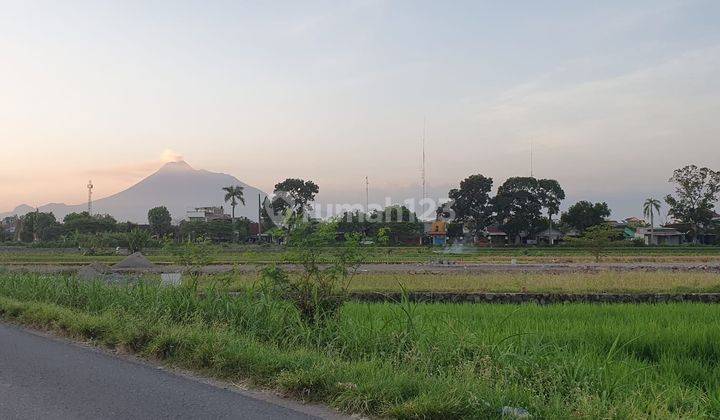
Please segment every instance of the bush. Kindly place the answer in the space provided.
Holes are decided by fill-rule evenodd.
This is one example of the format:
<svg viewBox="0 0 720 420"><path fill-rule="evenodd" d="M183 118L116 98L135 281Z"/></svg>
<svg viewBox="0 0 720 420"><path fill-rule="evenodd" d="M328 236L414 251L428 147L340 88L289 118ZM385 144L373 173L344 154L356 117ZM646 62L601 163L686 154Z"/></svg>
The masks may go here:
<svg viewBox="0 0 720 420"><path fill-rule="evenodd" d="M347 234L341 243L336 243L337 231L337 223L322 223L318 225L307 223L298 223L289 233L289 245L303 271L299 272L288 272L277 266L266 267L262 272L262 291L274 297L290 301L299 311L304 321L314 324L321 323L336 316L340 308L347 298L347 289L351 280L363 258L360 246L361 236L357 234ZM325 250L324 261L329 251L330 263L320 266L319 257Z"/></svg>
<svg viewBox="0 0 720 420"><path fill-rule="evenodd" d="M632 246L637 247L642 247L646 246L645 240L642 238L634 238L631 240Z"/></svg>
<svg viewBox="0 0 720 420"><path fill-rule="evenodd" d="M150 234L146 231L138 228L134 228L129 232L126 235L128 246L129 251L132 253L136 252L140 252L147 246L150 239Z"/></svg>

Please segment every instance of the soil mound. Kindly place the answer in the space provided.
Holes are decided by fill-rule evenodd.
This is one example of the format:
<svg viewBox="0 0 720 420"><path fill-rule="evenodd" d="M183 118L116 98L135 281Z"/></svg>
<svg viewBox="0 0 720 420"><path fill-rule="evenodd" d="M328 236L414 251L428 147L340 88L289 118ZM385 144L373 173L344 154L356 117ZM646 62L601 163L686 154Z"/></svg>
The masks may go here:
<svg viewBox="0 0 720 420"><path fill-rule="evenodd" d="M104 280L106 274L110 272L110 268L106 265L98 262L94 262L90 264L81 268L77 273L77 277L81 280L85 281Z"/></svg>
<svg viewBox="0 0 720 420"><path fill-rule="evenodd" d="M124 259L113 266L114 269L151 269L156 266L151 262L143 255L139 251L130 255Z"/></svg>

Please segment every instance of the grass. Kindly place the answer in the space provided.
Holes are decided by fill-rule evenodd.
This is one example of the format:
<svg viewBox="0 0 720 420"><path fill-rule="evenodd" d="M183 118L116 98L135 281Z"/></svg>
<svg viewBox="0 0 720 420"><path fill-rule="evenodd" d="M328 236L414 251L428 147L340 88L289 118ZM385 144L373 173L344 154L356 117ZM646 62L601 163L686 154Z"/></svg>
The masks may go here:
<svg viewBox="0 0 720 420"><path fill-rule="evenodd" d="M595 258L584 249L569 247L489 248L469 248L468 253L458 254L443 253L440 249L425 247L369 247L367 263L425 263L437 261L454 261L472 263L497 263L508 264L513 258L519 263L593 263ZM690 262L699 263L720 261L720 247L702 246L682 246L678 247L611 247L605 254L603 262ZM75 250L24 248L0 248L0 264L82 264L94 261L113 263L121 260L123 256L113 255L113 250L108 250L106 255L86 256ZM293 254L281 247L245 246L234 245L217 248L216 262L220 264L293 262ZM145 252L153 262L171 264L174 260L173 256L159 249L150 249Z"/></svg>
<svg viewBox="0 0 720 420"><path fill-rule="evenodd" d="M401 273L368 273L356 275L350 284L349 290L357 292L400 292L403 288L409 291L458 292L495 292L578 293L720 293L720 274L711 272L633 271L602 271L590 273L577 272L557 273L525 273L491 272L480 274L462 274L444 273L440 275L424 273L419 274ZM255 273L229 273L204 277L202 281L203 286L221 287L231 291L238 291L252 287L259 280Z"/></svg>
<svg viewBox="0 0 720 420"><path fill-rule="evenodd" d="M700 304L511 306L436 304L345 304L337 320L315 326L302 323L296 310L286 303L247 294L234 298L208 290L201 298L191 287L162 288L146 283L130 287L112 287L53 276L0 274L0 316L30 325L38 325L108 346L122 348L169 363L231 380L249 380L258 385L276 388L301 399L322 401L347 412L402 418L499 418L502 406L527 408L535 417L667 418L720 416L720 307Z"/></svg>

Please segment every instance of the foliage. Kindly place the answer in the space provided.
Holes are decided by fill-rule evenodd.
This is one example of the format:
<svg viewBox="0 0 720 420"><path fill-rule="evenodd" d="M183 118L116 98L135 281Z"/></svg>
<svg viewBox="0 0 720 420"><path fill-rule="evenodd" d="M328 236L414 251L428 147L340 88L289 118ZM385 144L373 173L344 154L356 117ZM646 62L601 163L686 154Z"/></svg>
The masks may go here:
<svg viewBox="0 0 720 420"><path fill-rule="evenodd" d="M562 214L561 219L561 223L577 230L582 233L587 229L592 226L603 224L606 218L610 216L611 212L607 204L603 202L593 203L586 201L579 201L571 206L568 211Z"/></svg>
<svg viewBox="0 0 720 420"><path fill-rule="evenodd" d="M530 236L541 227L540 221L543 204L538 193L538 183L536 179L531 177L515 177L507 179L499 188L497 194L493 200L493 204L499 224L512 240L518 237Z"/></svg>
<svg viewBox="0 0 720 420"><path fill-rule="evenodd" d="M565 193L558 181L551 179L538 179L537 193L542 206L546 211L552 224L552 217L560 212L560 204L565 198Z"/></svg>
<svg viewBox="0 0 720 420"><path fill-rule="evenodd" d="M262 270L263 291L277 297L290 301L299 311L303 320L312 324L322 323L336 316L346 298L347 288L351 279L362 260L360 244L361 235L356 234L344 235L344 240L337 244L337 222L331 222L315 224L304 222L295 225L289 236L289 244L296 255L295 259L302 268L302 272L288 272L276 266L269 266ZM330 259L320 260L321 251L332 245Z"/></svg>
<svg viewBox="0 0 720 420"><path fill-rule="evenodd" d="M720 414L717 398L720 374L720 334L716 325L717 309L711 305L674 303L646 305L623 304L611 305L487 305L419 304L408 309L396 304L347 303L334 321L309 326L289 302L261 300L249 293L235 297L210 289L201 295L186 287L164 288L145 281L129 287L113 287L56 276L0 275L0 317L25 324L44 327L79 339L160 359L168 365L194 370L235 382L249 382L309 400L324 401L345 412L380 418L499 418L502 406L524 407L536 418L717 418Z"/></svg>
<svg viewBox="0 0 720 420"><path fill-rule="evenodd" d="M204 238L216 243L223 242L231 242L236 235L239 241L244 241L250 236L250 220L244 217L238 217L234 222L231 220L219 219L207 221L198 220L194 221L182 221L179 226L180 237L184 240L194 241L199 238Z"/></svg>
<svg viewBox="0 0 720 420"><path fill-rule="evenodd" d="M396 205L387 207L381 212L375 211L368 216L371 228L377 232L380 229L385 228L390 239L390 244L395 245L405 244L409 242L416 242L423 231L423 224L418 219L416 214L404 206Z"/></svg>
<svg viewBox="0 0 720 420"><path fill-rule="evenodd" d="M381 246L386 247L390 245L390 229L386 227L383 227L377 230L376 239L377 244Z"/></svg>
<svg viewBox="0 0 720 420"><path fill-rule="evenodd" d="M262 232L266 233L273 228L277 227L272 218L268 212L268 210L272 210L272 203L270 199L266 196L263 200L260 213L260 225Z"/></svg>
<svg viewBox="0 0 720 420"><path fill-rule="evenodd" d="M162 206L153 208L148 211L148 219L152 232L159 237L163 237L172 231L172 219L169 210L164 206Z"/></svg>
<svg viewBox="0 0 720 420"><path fill-rule="evenodd" d="M19 237L22 242L33 242L53 240L57 239L63 232L62 227L57 222L53 213L46 213L37 211L28 213L20 218L20 226Z"/></svg>
<svg viewBox="0 0 720 420"><path fill-rule="evenodd" d="M135 228L126 234L128 247L128 248L131 253L137 252L141 252L148 244L150 239L150 233L143 229Z"/></svg>
<svg viewBox="0 0 720 420"><path fill-rule="evenodd" d="M299 218L306 215L311 209L310 205L314 200L316 195L319 191L318 185L311 181L306 181L299 179L290 178L275 185L274 192L275 197L272 201L272 209L276 215L283 215L288 212L294 218Z"/></svg>
<svg viewBox="0 0 720 420"><path fill-rule="evenodd" d="M499 187L498 192L492 201L497 221L512 240L518 237L528 237L545 228L548 224L544 222L542 215L545 210L551 223L554 215L558 213L561 202L565 197L564 191L556 180L548 179L537 179L533 177L512 177L507 180Z"/></svg>
<svg viewBox="0 0 720 420"><path fill-rule="evenodd" d="M91 215L86 211L79 213L71 213L65 216L63 220L67 232L91 233L112 232L116 230L117 226L117 222L111 215Z"/></svg>
<svg viewBox="0 0 720 420"><path fill-rule="evenodd" d="M713 217L714 204L717 200L720 192L720 173L704 167L700 168L694 165L689 165L683 168L675 170L669 181L675 184L675 196L669 195L664 199L669 206L668 214L680 221L689 224L695 242Z"/></svg>
<svg viewBox="0 0 720 420"><path fill-rule="evenodd" d="M461 181L459 189L451 189L449 192L449 197L451 201L450 207L454 213L454 219L460 222L464 222L474 231L476 236L480 235L487 226L491 223L494 211L490 195L493 183L492 179L479 174L472 175Z"/></svg>
<svg viewBox="0 0 720 420"><path fill-rule="evenodd" d="M596 262L600 262L601 255L606 249L618 236L618 232L606 223L603 223L598 225L593 226L586 229L582 237L578 238L570 238L570 240L573 245L587 248L594 257Z"/></svg>
<svg viewBox="0 0 720 420"><path fill-rule="evenodd" d="M232 210L232 217L233 223L235 220L235 208L239 202L245 205L244 192L244 187L239 185L235 186L231 186L223 187L222 190L226 192L224 198L225 202L231 201L230 202Z"/></svg>

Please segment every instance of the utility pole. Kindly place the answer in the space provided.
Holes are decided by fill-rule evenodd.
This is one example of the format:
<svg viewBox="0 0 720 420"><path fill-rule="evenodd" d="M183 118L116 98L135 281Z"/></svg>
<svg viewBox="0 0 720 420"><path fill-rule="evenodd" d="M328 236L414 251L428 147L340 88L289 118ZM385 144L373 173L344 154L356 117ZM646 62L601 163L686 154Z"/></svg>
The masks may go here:
<svg viewBox="0 0 720 420"><path fill-rule="evenodd" d="M88 212L91 216L92 214L92 190L94 187L91 180L90 180L87 185L88 193Z"/></svg>

